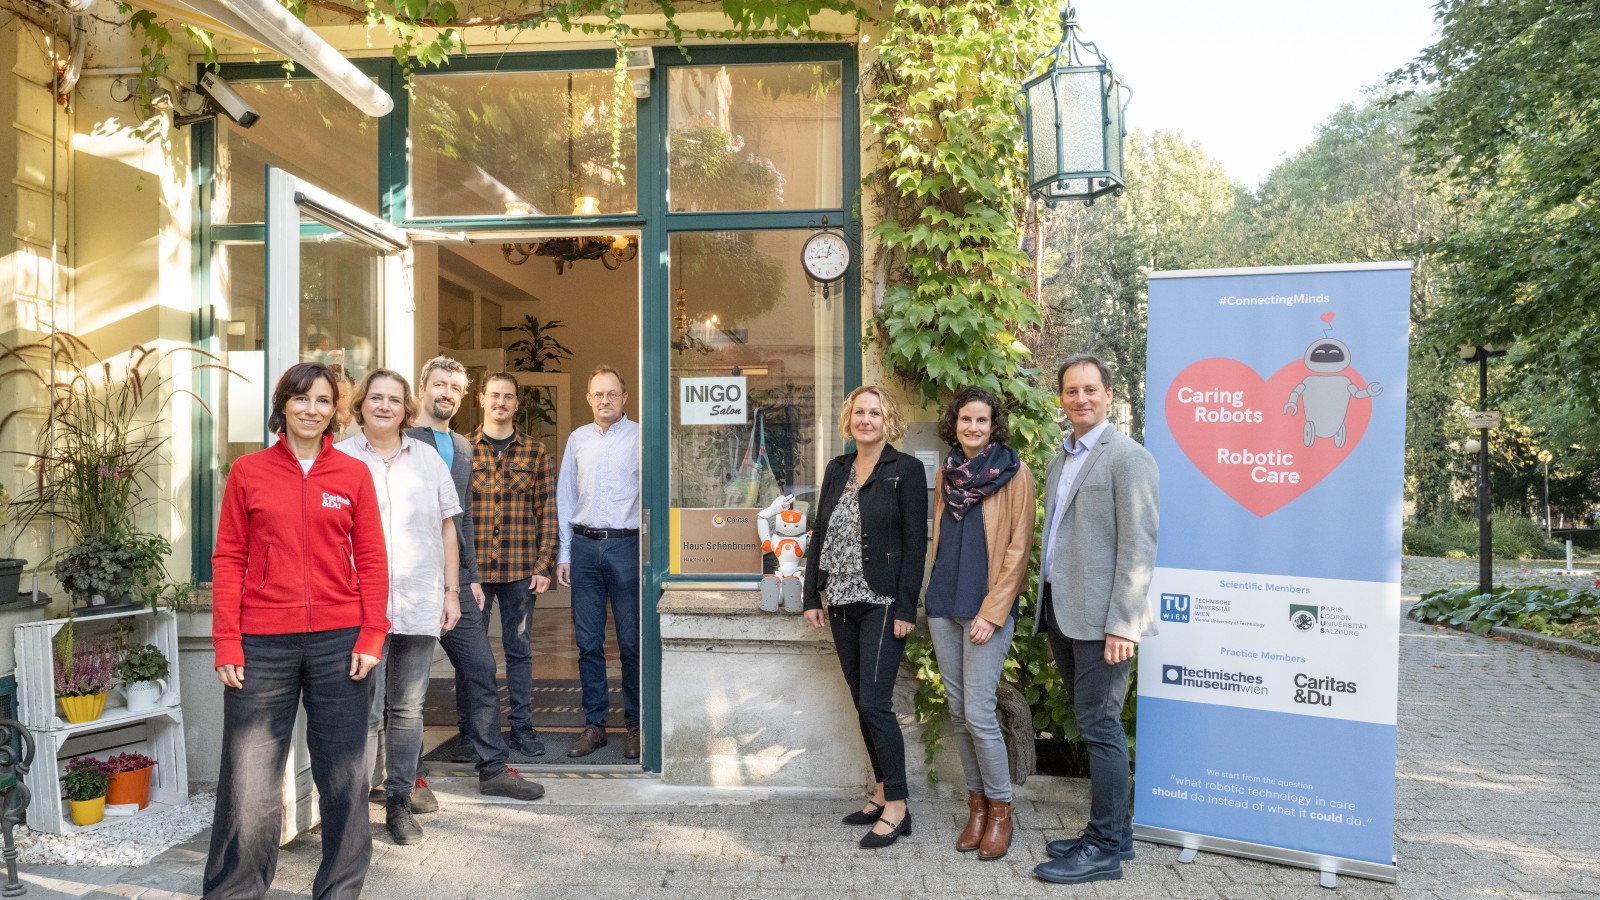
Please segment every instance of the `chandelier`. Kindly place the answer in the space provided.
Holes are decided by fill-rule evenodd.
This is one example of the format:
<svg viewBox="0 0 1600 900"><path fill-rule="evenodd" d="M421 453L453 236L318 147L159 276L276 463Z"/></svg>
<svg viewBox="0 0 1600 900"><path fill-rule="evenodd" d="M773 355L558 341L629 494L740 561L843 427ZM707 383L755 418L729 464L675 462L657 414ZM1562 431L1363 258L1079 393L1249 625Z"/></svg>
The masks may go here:
<svg viewBox="0 0 1600 900"><path fill-rule="evenodd" d="M559 275L563 274L569 264L584 260L598 260L609 270L616 270L623 264L636 258L638 251L637 241L633 236L616 235L599 237L591 236L545 238L528 242L508 242L502 244L502 253L507 262L513 265L521 265L534 256L553 258Z"/></svg>
<svg viewBox="0 0 1600 900"><path fill-rule="evenodd" d="M502 244L502 255L511 265L521 265L534 256L553 258L559 275L564 273L567 265L584 260L599 260L609 270L617 270L622 264L635 259L639 251L636 237L624 235L543 238L528 242L507 242ZM600 201L594 196L583 194L576 199L572 216L580 218L600 215ZM506 202L506 214L512 216L528 216L534 213L532 205L521 199Z"/></svg>

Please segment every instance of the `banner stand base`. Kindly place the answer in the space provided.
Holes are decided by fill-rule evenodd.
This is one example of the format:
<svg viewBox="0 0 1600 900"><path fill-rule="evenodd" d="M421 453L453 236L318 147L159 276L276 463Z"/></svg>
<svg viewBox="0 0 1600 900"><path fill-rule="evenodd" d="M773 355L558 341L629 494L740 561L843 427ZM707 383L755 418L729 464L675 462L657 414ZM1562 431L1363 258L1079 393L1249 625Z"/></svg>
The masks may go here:
<svg viewBox="0 0 1600 900"><path fill-rule="evenodd" d="M1397 882L1398 870L1395 865L1387 865L1210 836L1139 824L1135 822L1133 830L1136 839L1183 848L1178 861L1187 862L1194 857L1190 854L1205 851L1320 871L1322 887L1336 887L1337 875L1346 875L1389 883Z"/></svg>
<svg viewBox="0 0 1600 900"><path fill-rule="evenodd" d="M1177 858L1177 862L1182 863L1192 863L1198 856L1198 849L1194 847L1184 847L1180 852Z"/></svg>

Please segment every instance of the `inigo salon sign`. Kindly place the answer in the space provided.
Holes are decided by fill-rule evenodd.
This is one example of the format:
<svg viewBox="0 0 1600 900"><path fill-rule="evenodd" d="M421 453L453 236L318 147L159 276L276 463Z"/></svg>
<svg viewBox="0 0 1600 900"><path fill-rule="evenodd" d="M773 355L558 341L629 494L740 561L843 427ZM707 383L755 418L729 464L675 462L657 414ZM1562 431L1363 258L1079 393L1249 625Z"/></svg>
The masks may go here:
<svg viewBox="0 0 1600 900"><path fill-rule="evenodd" d="M700 425L743 424L747 423L746 376L719 376L715 377L684 377L679 379L679 425Z"/></svg>

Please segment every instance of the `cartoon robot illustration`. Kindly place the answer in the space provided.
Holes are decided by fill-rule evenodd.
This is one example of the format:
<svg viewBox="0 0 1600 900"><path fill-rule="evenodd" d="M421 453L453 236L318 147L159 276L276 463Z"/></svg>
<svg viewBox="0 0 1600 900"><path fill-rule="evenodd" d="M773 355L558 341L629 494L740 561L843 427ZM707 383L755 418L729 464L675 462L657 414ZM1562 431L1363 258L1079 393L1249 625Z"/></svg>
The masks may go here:
<svg viewBox="0 0 1600 900"><path fill-rule="evenodd" d="M1331 331L1334 314L1330 312L1320 317L1328 327L1321 338L1313 342L1306 350L1303 359L1311 373L1292 390L1283 409L1285 415L1295 415L1303 406L1305 417L1303 440L1305 446L1311 447L1318 438L1331 438L1337 448L1344 447L1347 436L1345 423L1351 400L1380 396L1384 390L1379 382L1369 382L1367 388L1357 388L1345 372L1350 366L1350 351L1345 343L1326 334Z"/></svg>
<svg viewBox="0 0 1600 900"><path fill-rule="evenodd" d="M811 536L804 513L793 509L794 495L783 495L758 513L757 528L764 552L773 554L777 562L776 573L763 576L760 591L760 609L766 612L777 612L780 606L788 613L800 613L803 607L802 586L803 561Z"/></svg>

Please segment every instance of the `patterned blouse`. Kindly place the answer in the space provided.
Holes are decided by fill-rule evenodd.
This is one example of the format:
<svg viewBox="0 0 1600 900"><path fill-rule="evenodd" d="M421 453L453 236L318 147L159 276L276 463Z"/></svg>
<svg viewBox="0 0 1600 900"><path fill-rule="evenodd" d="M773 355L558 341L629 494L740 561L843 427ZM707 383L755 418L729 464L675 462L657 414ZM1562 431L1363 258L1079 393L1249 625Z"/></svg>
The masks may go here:
<svg viewBox="0 0 1600 900"><path fill-rule="evenodd" d="M865 580L863 572L859 486L854 465L849 467L848 481L840 498L831 515L820 559L820 568L829 575L823 592L827 606L839 606L852 603L892 604L895 598L876 595Z"/></svg>

